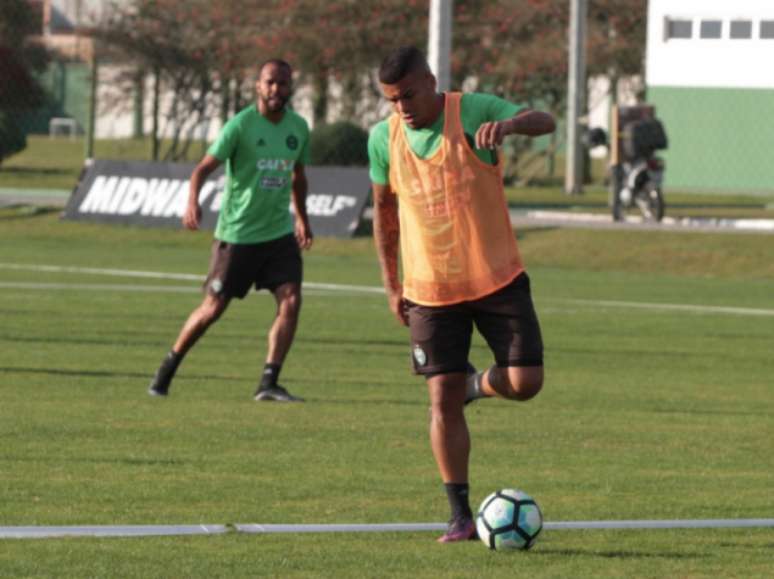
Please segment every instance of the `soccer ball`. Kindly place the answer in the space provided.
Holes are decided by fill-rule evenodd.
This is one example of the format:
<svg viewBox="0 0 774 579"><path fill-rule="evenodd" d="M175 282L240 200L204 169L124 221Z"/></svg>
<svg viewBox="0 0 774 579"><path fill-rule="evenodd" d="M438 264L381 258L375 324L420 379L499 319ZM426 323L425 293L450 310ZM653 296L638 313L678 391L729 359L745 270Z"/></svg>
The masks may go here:
<svg viewBox="0 0 774 579"><path fill-rule="evenodd" d="M494 550L521 549L525 550L532 547L542 529L543 521L542 514L535 500L522 491L513 489L503 489L490 494L482 503L476 518L476 526L479 537L485 545Z"/></svg>

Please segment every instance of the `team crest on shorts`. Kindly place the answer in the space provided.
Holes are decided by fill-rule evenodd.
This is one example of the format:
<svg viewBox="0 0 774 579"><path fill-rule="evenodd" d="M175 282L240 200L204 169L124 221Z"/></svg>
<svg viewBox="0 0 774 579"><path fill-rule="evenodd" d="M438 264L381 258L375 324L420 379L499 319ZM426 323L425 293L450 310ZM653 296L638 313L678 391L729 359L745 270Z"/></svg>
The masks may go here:
<svg viewBox="0 0 774 579"><path fill-rule="evenodd" d="M420 366L424 366L427 362L427 356L423 349L419 345L415 345L413 351L413 356L416 362Z"/></svg>
<svg viewBox="0 0 774 579"><path fill-rule="evenodd" d="M210 283L210 289L212 293L217 294L221 293L223 289L223 284L222 280L215 278L217 279L213 279Z"/></svg>

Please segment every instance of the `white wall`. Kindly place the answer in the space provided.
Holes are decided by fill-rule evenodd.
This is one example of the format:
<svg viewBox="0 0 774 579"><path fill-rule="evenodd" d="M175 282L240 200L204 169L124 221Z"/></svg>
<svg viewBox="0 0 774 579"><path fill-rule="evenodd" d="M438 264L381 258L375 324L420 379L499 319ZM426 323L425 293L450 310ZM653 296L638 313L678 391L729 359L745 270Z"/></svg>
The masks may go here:
<svg viewBox="0 0 774 579"><path fill-rule="evenodd" d="M774 88L774 39L759 39L760 20L774 20L774 0L650 0L648 17L646 79L648 86ZM666 38L665 29L667 19L692 20L692 38ZM730 39L729 34L730 20L752 20L752 39ZM722 21L722 34L720 39L704 39L699 37L700 22L709 19Z"/></svg>

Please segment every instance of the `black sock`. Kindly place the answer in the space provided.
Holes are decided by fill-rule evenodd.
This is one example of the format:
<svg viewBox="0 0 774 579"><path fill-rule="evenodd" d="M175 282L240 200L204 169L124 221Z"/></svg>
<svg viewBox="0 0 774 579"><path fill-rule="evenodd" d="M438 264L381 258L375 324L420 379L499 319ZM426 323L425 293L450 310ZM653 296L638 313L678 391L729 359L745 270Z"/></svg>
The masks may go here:
<svg viewBox="0 0 774 579"><path fill-rule="evenodd" d="M277 385L278 378L281 368L281 364L274 364L269 363L265 364L262 376L260 383L260 387L272 387Z"/></svg>
<svg viewBox="0 0 774 579"><path fill-rule="evenodd" d="M170 350L162 361L159 372L169 378L173 377L185 354L176 353L174 350Z"/></svg>
<svg viewBox="0 0 774 579"><path fill-rule="evenodd" d="M472 512L469 503L469 487L468 483L444 483L452 514L452 519L463 518L472 518Z"/></svg>

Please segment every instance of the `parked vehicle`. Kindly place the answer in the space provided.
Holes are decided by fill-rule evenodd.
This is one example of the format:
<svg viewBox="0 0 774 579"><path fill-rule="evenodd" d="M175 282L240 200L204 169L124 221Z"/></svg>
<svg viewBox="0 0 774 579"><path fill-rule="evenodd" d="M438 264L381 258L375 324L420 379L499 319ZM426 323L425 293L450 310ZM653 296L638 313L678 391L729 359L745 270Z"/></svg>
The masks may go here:
<svg viewBox="0 0 774 579"><path fill-rule="evenodd" d="M622 151L619 151L619 162L611 166L610 185L610 203L613 219L617 221L623 220L627 210L635 207L646 221L660 222L665 213L665 203L662 188L665 166L664 161L655 155L655 151L667 148L667 138L661 122L653 117L627 123L620 134Z"/></svg>

